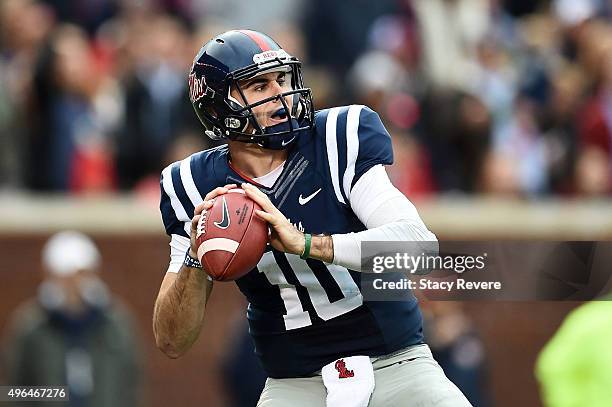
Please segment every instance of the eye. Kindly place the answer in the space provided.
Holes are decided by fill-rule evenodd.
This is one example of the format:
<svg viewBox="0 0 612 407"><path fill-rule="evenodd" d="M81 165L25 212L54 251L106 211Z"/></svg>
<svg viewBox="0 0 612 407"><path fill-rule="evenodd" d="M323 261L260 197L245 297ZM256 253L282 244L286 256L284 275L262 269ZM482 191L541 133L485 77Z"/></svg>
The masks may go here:
<svg viewBox="0 0 612 407"><path fill-rule="evenodd" d="M255 86L254 85L253 90L256 92L260 92L264 90L265 90L266 84L259 84Z"/></svg>

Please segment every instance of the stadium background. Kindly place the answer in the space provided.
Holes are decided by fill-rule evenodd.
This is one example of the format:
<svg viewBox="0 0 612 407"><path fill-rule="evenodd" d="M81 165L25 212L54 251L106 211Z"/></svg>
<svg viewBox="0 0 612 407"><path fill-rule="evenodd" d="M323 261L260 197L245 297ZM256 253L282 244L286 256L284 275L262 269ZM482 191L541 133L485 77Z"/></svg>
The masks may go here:
<svg viewBox="0 0 612 407"><path fill-rule="evenodd" d="M103 280L136 314L144 361L142 406L224 405L226 398L219 367L244 312L244 302L233 284L217 284L200 339L186 356L170 361L155 348L150 326L152 306L168 260L168 248L158 212L159 173L166 164L210 145L203 135L186 97L186 72L197 49L214 33L238 26L264 30L305 62L305 81L313 88L316 108L351 103L366 103L380 113L393 136L396 156L389 173L398 187L417 205L425 221L440 239L500 239L609 240L612 236L611 174L612 170L612 2L604 0L509 1L495 0L356 0L316 1L276 0L263 2L172 0L40 0L3 0L0 4L0 272L4 286L0 300L0 336L17 305L33 295L41 278L40 249L51 232L68 228L88 232L100 246L104 261ZM577 302L473 302L462 304L483 342L491 406L541 405L533 369L538 352Z"/></svg>

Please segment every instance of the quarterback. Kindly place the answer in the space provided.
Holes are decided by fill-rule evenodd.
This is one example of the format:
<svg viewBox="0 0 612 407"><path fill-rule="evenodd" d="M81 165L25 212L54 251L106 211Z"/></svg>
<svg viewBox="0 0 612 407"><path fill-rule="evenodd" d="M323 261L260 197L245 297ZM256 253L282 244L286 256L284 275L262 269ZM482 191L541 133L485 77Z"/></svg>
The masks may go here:
<svg viewBox="0 0 612 407"><path fill-rule="evenodd" d="M404 301L365 301L361 289L361 241L437 241L420 218L413 204L392 185L383 166L393 163L391 140L377 113L365 106L354 105L314 111L310 91L303 82L300 62L264 33L239 29L218 35L204 45L196 56L189 74L190 99L208 137L228 144L194 154L165 168L161 176L161 214L166 231L171 238L170 262L155 303L153 325L157 346L172 359L183 355L198 338L213 284L196 260L195 233L202 212L212 207L212 199L239 186L264 209L257 213L270 227L269 247L254 270L235 281L248 301L247 318L256 353L269 377L259 401L258 406L469 406L469 402L444 374L424 342L421 316L416 299L408 290Z"/></svg>

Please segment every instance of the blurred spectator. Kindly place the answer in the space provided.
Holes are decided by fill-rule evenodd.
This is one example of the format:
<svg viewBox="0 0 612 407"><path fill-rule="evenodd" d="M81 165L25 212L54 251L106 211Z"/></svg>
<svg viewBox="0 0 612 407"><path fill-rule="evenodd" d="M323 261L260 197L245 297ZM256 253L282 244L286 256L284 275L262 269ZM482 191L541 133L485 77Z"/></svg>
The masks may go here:
<svg viewBox="0 0 612 407"><path fill-rule="evenodd" d="M434 356L448 377L463 393L474 407L485 407L491 405L489 399L485 365L485 355L482 341L474 330L471 322L460 303L445 301L425 301L423 307L425 334Z"/></svg>
<svg viewBox="0 0 612 407"><path fill-rule="evenodd" d="M513 170L518 181L519 191L532 195L544 193L548 187L548 177L547 154L543 138L536 121L536 107L532 101L524 97L518 97L515 102L515 108L512 119L495 135L493 148L499 153L513 161Z"/></svg>
<svg viewBox="0 0 612 407"><path fill-rule="evenodd" d="M401 11L398 2L391 0L381 0L374 2L366 0L339 0L333 1L319 0L309 2L304 14L303 23L303 28L308 40L308 59L314 65L325 65L336 74L344 75L358 57L366 48L368 31L372 22L379 16L391 14L396 14ZM379 75L375 70L371 75Z"/></svg>
<svg viewBox="0 0 612 407"><path fill-rule="evenodd" d="M356 62L349 73L348 79L355 94L360 102L364 103L376 111L383 112L386 110L386 103L391 95L397 91L403 89L407 89L409 82L408 73L394 57L386 52L378 50L374 50L363 54Z"/></svg>
<svg viewBox="0 0 612 407"><path fill-rule="evenodd" d="M500 44L490 39L484 39L478 44L477 51L477 60L476 73L468 80L467 85L471 92L483 103L490 114L491 118L491 132L496 133L501 128L505 126L512 117L513 109L513 103L516 96L515 79L516 73L506 64L507 56Z"/></svg>
<svg viewBox="0 0 612 407"><path fill-rule="evenodd" d="M519 180L514 161L509 157L498 152L489 151L485 156L481 174L478 183L478 188L480 192L506 198L516 198L521 196L521 190Z"/></svg>
<svg viewBox="0 0 612 407"><path fill-rule="evenodd" d="M595 189L589 179L593 178L587 173L577 172L578 190L590 195L610 193L612 186L612 64L612 40L608 40L606 49L602 50L600 57L601 62L599 76L600 80L596 87L595 93L586 103L580 115L579 122L580 141L583 148L580 160L581 163L586 156L602 164L596 168L594 163L590 170L599 174L592 177L602 178ZM612 30L608 28L607 33L612 34Z"/></svg>
<svg viewBox="0 0 612 407"><path fill-rule="evenodd" d="M431 166L427 152L417 141L413 136L391 131L394 155L394 164L387 169L389 177L395 186L405 195L409 197L413 200L431 195L435 189L433 182L433 178L430 170Z"/></svg>
<svg viewBox="0 0 612 407"><path fill-rule="evenodd" d="M24 171L29 158L25 155L26 124L29 116L26 110L29 95L31 90L33 73L38 50L54 24L51 12L39 3L32 0L5 0L0 3L0 186L5 185L14 187L23 186Z"/></svg>
<svg viewBox="0 0 612 407"><path fill-rule="evenodd" d="M443 87L451 87L457 89L464 89L475 69L474 64L477 44L484 36L489 28L490 20L489 0L413 0L414 9L419 23L423 52L423 67L433 85Z"/></svg>
<svg viewBox="0 0 612 407"><path fill-rule="evenodd" d="M422 115L419 128L420 140L430 153L432 170L436 185L442 191L474 192L476 188L476 181L480 174L485 156L490 144L490 133L491 119L488 111L482 102L472 95L450 90L439 90L428 93L422 104Z"/></svg>
<svg viewBox="0 0 612 407"><path fill-rule="evenodd" d="M95 65L88 40L84 32L76 26L62 25L55 29L46 45L41 49L34 74L33 95L30 114L38 119L27 123L30 127L28 184L35 189L66 191L108 191L114 187L114 169L110 147L110 135L116 126L121 113L117 108L118 96L115 82Z"/></svg>
<svg viewBox="0 0 612 407"><path fill-rule="evenodd" d="M164 157L181 131L200 128L188 99L186 73L191 61L185 58L186 52L190 45L187 33L177 20L165 15L152 15L148 19L126 27L128 37L126 41L128 56L132 64L122 81L125 94L125 112L122 125L116 142L116 159L120 189L131 189L148 176L153 175L158 179L161 171L164 167Z"/></svg>
<svg viewBox="0 0 612 407"><path fill-rule="evenodd" d="M610 173L609 156L601 149L590 147L586 147L581 153L576 166L575 178L577 191L579 194L588 197L601 197L610 192L611 178Z"/></svg>
<svg viewBox="0 0 612 407"><path fill-rule="evenodd" d="M46 273L36 298L22 305L14 314L4 354L8 383L23 386L57 385L68 386L70 397L69 406L138 406L140 375L138 346L134 336L132 320L128 313L118 301L113 299L106 286L98 276L101 260L97 247L89 238L77 232L62 232L53 236L44 247L42 255ZM20 401L19 406L28 404Z"/></svg>
<svg viewBox="0 0 612 407"><path fill-rule="evenodd" d="M577 122L577 112L580 106L584 85L583 76L579 70L569 67L566 69L562 69L553 79L551 100L542 113L540 122L547 150L550 175L550 187L552 191L566 194L571 192L573 177L576 167L578 153Z"/></svg>

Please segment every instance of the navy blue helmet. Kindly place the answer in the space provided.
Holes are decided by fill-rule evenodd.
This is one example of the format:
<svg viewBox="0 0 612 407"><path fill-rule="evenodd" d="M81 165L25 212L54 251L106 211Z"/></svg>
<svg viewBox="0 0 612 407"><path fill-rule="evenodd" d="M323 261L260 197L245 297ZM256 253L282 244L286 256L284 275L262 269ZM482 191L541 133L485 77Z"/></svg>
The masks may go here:
<svg viewBox="0 0 612 407"><path fill-rule="evenodd" d="M227 139L256 144L269 149L283 149L294 143L301 132L311 129L313 124L313 108L311 90L304 87L300 61L286 52L272 39L263 33L247 30L232 30L216 36L204 45L195 57L189 76L190 99L198 117L206 129L205 133L214 140ZM262 74L277 71L288 72L291 88L277 95L248 104L239 83ZM282 103L287 120L281 123L267 127L261 126L252 108L276 99ZM242 101L238 100L230 95L233 88L242 96Z"/></svg>

